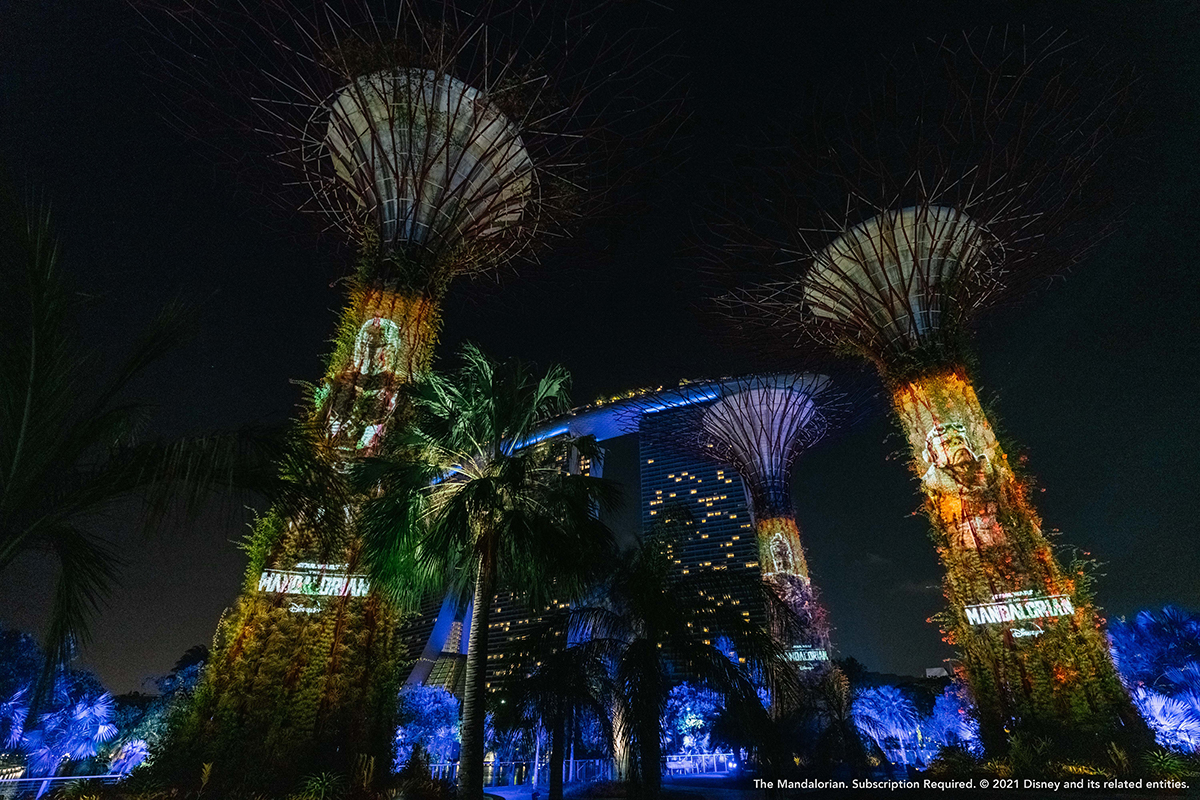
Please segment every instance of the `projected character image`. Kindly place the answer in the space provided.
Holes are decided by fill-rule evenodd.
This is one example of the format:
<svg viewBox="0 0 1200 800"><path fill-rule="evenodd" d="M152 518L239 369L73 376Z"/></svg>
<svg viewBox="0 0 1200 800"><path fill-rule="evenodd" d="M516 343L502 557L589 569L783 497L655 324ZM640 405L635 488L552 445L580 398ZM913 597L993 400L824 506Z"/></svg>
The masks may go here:
<svg viewBox="0 0 1200 800"><path fill-rule="evenodd" d="M998 544L1004 535L997 521L997 504L989 495L993 474L993 467L986 453L980 452L972 443L965 426L957 423L936 424L927 434L923 457L929 467L921 478L926 491L936 498L941 512L953 517L954 529L952 546L973 549Z"/></svg>

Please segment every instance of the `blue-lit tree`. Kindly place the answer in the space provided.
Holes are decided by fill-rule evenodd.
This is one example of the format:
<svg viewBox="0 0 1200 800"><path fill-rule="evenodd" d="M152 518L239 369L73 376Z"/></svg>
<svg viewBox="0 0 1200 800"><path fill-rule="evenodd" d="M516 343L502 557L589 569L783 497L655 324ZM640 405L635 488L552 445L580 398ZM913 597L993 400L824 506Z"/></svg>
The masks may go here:
<svg viewBox="0 0 1200 800"><path fill-rule="evenodd" d="M21 748L27 754L29 775L46 776L53 775L70 762L80 762L90 760L98 754L102 746L114 738L118 732L111 720L114 708L112 697L107 692L91 697L84 697L41 716L35 729L25 732L22 737Z"/></svg>
<svg viewBox="0 0 1200 800"><path fill-rule="evenodd" d="M1200 745L1200 616L1175 606L1166 606L1160 611L1142 610L1131 620L1121 619L1112 623L1108 631L1115 662L1122 679L1132 692L1135 705L1153 731L1159 745L1176 750L1195 751Z"/></svg>
<svg viewBox="0 0 1200 800"><path fill-rule="evenodd" d="M852 713L855 724L862 735L874 741L885 752L898 749L901 763L908 765L910 760L908 751L916 742L920 717L911 699L896 687L887 685L860 690L853 701Z"/></svg>
<svg viewBox="0 0 1200 800"><path fill-rule="evenodd" d="M52 689L34 709L33 701L36 683L44 671L45 655L32 636L14 631L0 632L0 687L6 691L0 698L0 747L20 755L26 761L27 775L36 777L49 776L73 769L72 762L77 765L97 757L117 735L113 700L93 674L83 671L58 671Z"/></svg>
<svg viewBox="0 0 1200 800"><path fill-rule="evenodd" d="M1192 662L1200 663L1200 616L1178 607L1168 605L1159 611L1143 610L1130 620L1118 619L1109 625L1108 634L1119 673L1127 686L1135 687L1139 685L1164 688L1162 681L1169 671L1182 669Z"/></svg>
<svg viewBox="0 0 1200 800"><path fill-rule="evenodd" d="M974 708L967 697L965 687L960 685L952 685L947 687L940 696L936 698L932 712L921 724L921 730L924 738L941 747L959 747L977 755L982 753L982 746L979 736L979 727Z"/></svg>
<svg viewBox="0 0 1200 800"><path fill-rule="evenodd" d="M409 762L415 747L420 746L432 761L449 761L458 756L459 738L459 700L444 688L429 686L407 686L400 692L395 745L395 769L399 769Z"/></svg>
<svg viewBox="0 0 1200 800"><path fill-rule="evenodd" d="M31 688L27 687L21 689L0 706L5 732L5 745L22 754L26 760L27 774L34 777L52 776L66 770L71 762L85 762L97 756L105 744L117 736L118 730L112 720L114 708L112 697L106 692L88 691L87 681L74 681L60 677L56 684L52 699L44 705L51 710L37 715L36 725L29 725Z"/></svg>
<svg viewBox="0 0 1200 800"><path fill-rule="evenodd" d="M668 696L663 722L664 736L667 740L668 754L709 752L711 748L710 738L713 726L724 707L721 697L713 691L704 689L690 682L684 682L672 688Z"/></svg>

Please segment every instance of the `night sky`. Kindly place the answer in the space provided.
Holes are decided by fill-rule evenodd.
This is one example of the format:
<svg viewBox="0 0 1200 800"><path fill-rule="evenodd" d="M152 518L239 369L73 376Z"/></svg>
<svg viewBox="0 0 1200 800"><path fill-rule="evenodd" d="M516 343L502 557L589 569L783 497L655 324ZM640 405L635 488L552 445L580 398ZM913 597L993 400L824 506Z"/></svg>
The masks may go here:
<svg viewBox="0 0 1200 800"><path fill-rule="evenodd" d="M580 234L590 258L554 258L496 284L459 282L451 292L439 354L444 358L468 338L495 355L564 363L574 375L577 403L620 390L735 372L743 357L703 311L702 280L683 246L698 217L696 199L736 183L740 149L765 126L803 118L814 98L863 89L881 58L928 36L999 24L1066 27L1138 74L1135 135L1121 141L1116 194L1128 211L1124 225L1072 273L1018 304L988 313L979 328L980 394L998 397L1002 426L1027 450L1046 527L1105 562L1098 598L1110 618L1168 602L1200 609L1200 564L1194 506L1200 495L1200 371L1195 241L1200 237L1200 12L1192 2L724 2L679 1L675 13L688 88L689 134L638 192L636 211ZM270 209L261 192L166 123L140 53L146 46L135 14L117 0L0 0L0 158L22 187L52 202L64 266L81 290L105 298L82 322L86 342L113 356L166 300L180 297L202 309L196 340L151 372L133 394L158 405L149 432L172 435L283 421L301 397L291 379L317 379L342 295L333 283L346 269L312 241L310 224ZM939 570L898 434L888 419L878 415L798 462L795 497L813 571L828 605L839 650L882 672L917 673L951 655L926 618L940 608ZM98 621L83 660L116 692L140 688L143 677L164 673L188 646L210 642L219 614L235 597L245 562L232 542L244 533L244 517L216 506L196 521L145 539L128 525L129 510L117 509L106 527L126 558L122 584ZM53 570L33 555L0 576L0 624L38 630L44 617Z"/></svg>

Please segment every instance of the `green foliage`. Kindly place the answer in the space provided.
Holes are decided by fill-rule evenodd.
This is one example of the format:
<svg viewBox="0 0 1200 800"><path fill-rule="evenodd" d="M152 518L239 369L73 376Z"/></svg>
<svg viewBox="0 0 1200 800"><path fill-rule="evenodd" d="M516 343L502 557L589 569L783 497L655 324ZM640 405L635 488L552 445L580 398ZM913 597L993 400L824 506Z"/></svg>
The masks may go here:
<svg viewBox="0 0 1200 800"><path fill-rule="evenodd" d="M202 763L215 763L222 792L236 788L280 791L291 786L299 773L316 768L329 772L351 773L355 756L364 755L388 764L398 682L398 632L401 618L376 598L329 598L330 610L317 614L296 614L289 611L290 599L250 592L243 596L229 616L229 637L219 644L191 701L172 719L167 739L152 768L160 778L177 784ZM330 665L336 658L343 666L343 673L330 676ZM299 652L286 645L303 641Z"/></svg>
<svg viewBox="0 0 1200 800"><path fill-rule="evenodd" d="M248 558L244 591L254 590L259 576L266 567L269 557L278 545L284 529L284 522L278 513L272 511L264 515L254 514L254 520L251 524L251 533L242 538L239 546Z"/></svg>
<svg viewBox="0 0 1200 800"><path fill-rule="evenodd" d="M354 760L352 775L352 789L358 791L367 791L375 784L375 777L376 760L374 756L359 753Z"/></svg>
<svg viewBox="0 0 1200 800"><path fill-rule="evenodd" d="M1161 748L1148 751L1143 754L1141 761L1144 768L1150 777L1158 779L1183 779L1198 776L1198 772L1194 761L1178 753Z"/></svg>
<svg viewBox="0 0 1200 800"><path fill-rule="evenodd" d="M941 748L931 761L927 771L931 776L964 777L969 776L982 771L982 762L966 748L958 746L947 746Z"/></svg>
<svg viewBox="0 0 1200 800"><path fill-rule="evenodd" d="M303 782L300 797L304 800L338 800L346 794L346 781L344 776L331 772L323 772L306 777Z"/></svg>

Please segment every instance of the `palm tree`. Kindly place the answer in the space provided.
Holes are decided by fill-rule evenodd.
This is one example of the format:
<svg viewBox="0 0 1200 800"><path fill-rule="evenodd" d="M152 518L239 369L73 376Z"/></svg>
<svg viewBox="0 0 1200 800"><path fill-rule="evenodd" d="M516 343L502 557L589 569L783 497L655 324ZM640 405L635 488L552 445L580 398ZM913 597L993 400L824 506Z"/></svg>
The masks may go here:
<svg viewBox="0 0 1200 800"><path fill-rule="evenodd" d="M795 669L774 637L734 607L717 599L744 589L755 590L780 622L797 624L775 594L755 580L742 587L736 578L717 571L674 577L661 543L670 530L651 535L621 558L600 591L595 604L572 611L572 638L582 642L580 647L596 651L608 662L616 692L611 712L619 772L645 798L657 797L661 788L661 722L670 689L683 677L722 696L726 709L744 720L755 720L760 727L769 726L769 715L757 693L755 682L765 684L772 696L793 698L798 691ZM724 637L733 645L736 655L723 651Z"/></svg>
<svg viewBox="0 0 1200 800"><path fill-rule="evenodd" d="M863 734L871 738L886 752L888 748L887 740L894 737L897 741L902 764L908 766L908 755L904 740L916 735L919 718L916 708L912 701L897 687L886 685L862 690L855 697L852 707L852 714L856 725Z"/></svg>
<svg viewBox="0 0 1200 800"><path fill-rule="evenodd" d="M137 339L125 361L107 373L75 336L75 316L89 300L70 289L59 270L59 251L47 210L23 210L0 174L0 573L29 551L45 551L58 562L59 572L48 628L42 680L30 700L36 706L52 688L54 672L69 663L74 646L87 640L88 621L111 591L115 580L117 557L95 528L102 512L124 499L158 489L183 474L176 468L197 456L193 446L138 442L135 435L148 409L122 396L133 379L179 344L191 322L179 307L169 306Z"/></svg>
<svg viewBox="0 0 1200 800"><path fill-rule="evenodd" d="M594 649L578 645L561 648L562 638L547 636L540 644L537 668L517 684L513 699L514 711L519 719L544 727L550 737L549 776L549 800L563 800L563 772L568 731L573 729L581 711L589 712L602 721L608 717L612 687L605 664ZM611 730L606 726L601 726L609 735L611 748ZM554 649L552 643L556 639L560 649Z"/></svg>
<svg viewBox="0 0 1200 800"><path fill-rule="evenodd" d="M25 211L15 199L0 172L0 573L26 552L41 551L56 559L59 569L48 626L42 674L30 698L33 714L53 689L55 673L66 668L78 646L87 641L89 621L115 586L118 558L97 529L104 512L129 499L141 498L150 512L146 522L158 520L175 506L195 510L209 489L245 488L307 509L310 498L327 496L332 473L307 456L302 436L247 430L169 441L143 440L139 436L150 406L129 400L124 393L135 379L182 344L192 325L192 315L179 305L168 305L135 341L126 359L107 371L94 354L82 346L76 333L76 316L90 300L71 289L59 269L59 251L47 210ZM273 464L277 459L291 465L291 474L281 474Z"/></svg>
<svg viewBox="0 0 1200 800"><path fill-rule="evenodd" d="M382 456L365 459L357 471L365 489L376 495L362 510L367 565L374 585L398 602L413 605L425 593L442 589L446 583L473 599L465 679L459 779L460 796L470 799L482 797L484 750L484 701L490 606L499 586L506 585L523 594L535 609L551 598L571 597L611 545L611 534L593 513L598 506L609 507L616 501L614 485L601 479L569 473L566 468L574 452L589 453L593 443L565 437L537 440L538 424L569 409L567 371L555 366L539 379L521 362L495 363L470 344L461 351L462 368L450 375L434 374L415 385L412 392L413 425L386 442Z"/></svg>

